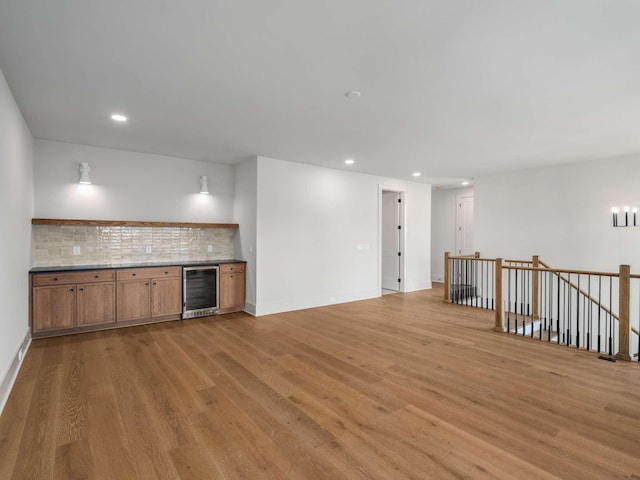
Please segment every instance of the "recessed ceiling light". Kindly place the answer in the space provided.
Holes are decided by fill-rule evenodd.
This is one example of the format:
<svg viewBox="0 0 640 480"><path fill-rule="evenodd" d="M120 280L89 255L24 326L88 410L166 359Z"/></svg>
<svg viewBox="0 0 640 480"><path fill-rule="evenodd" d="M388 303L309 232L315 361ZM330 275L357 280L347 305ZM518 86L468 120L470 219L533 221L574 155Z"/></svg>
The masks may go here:
<svg viewBox="0 0 640 480"><path fill-rule="evenodd" d="M411 174L415 177L420 177L421 175L421 173L419 172L414 172Z"/></svg>
<svg viewBox="0 0 640 480"><path fill-rule="evenodd" d="M460 185L467 186L471 183L468 181L464 181L460 183L462 184Z"/></svg>
<svg viewBox="0 0 640 480"><path fill-rule="evenodd" d="M349 99L356 99L361 97L361 92L356 90L352 90L354 91L349 91L345 93L345 96Z"/></svg>
<svg viewBox="0 0 640 480"><path fill-rule="evenodd" d="M111 119L117 122L125 122L127 121L127 117L121 114L112 114L111 117Z"/></svg>
<svg viewBox="0 0 640 480"><path fill-rule="evenodd" d="M351 165L355 163L356 162L352 159L346 159L344 163L348 165Z"/></svg>

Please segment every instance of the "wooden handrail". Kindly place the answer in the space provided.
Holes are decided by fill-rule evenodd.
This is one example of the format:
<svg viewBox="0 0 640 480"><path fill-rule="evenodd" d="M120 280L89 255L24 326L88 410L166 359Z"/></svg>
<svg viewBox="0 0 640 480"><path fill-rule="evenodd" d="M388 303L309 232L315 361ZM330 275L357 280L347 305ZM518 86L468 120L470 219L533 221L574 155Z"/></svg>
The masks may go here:
<svg viewBox="0 0 640 480"><path fill-rule="evenodd" d="M577 290L594 304L596 305L614 318L619 321L619 316L614 313L608 308L599 301L594 298L588 293L583 290L578 288L574 283L570 281L560 273L557 273L556 269L552 269L548 264L541 260L537 262L545 268L541 269L553 273L562 280L569 285ZM595 272L588 272L584 274L593 275L602 275L617 276L620 274L612 275ZM576 273L576 271L562 271L565 273Z"/></svg>
<svg viewBox="0 0 640 480"><path fill-rule="evenodd" d="M474 261L478 261L495 262L496 260L497 259L487 258L476 257L456 256L449 256L448 259L451 260L461 260Z"/></svg>
<svg viewBox="0 0 640 480"><path fill-rule="evenodd" d="M564 273L574 274L591 275L596 275L612 277L617 277L620 275L618 273L604 272L591 271L581 270L561 269L555 268L527 267L521 266L503 266L503 269L514 270L536 271L539 272Z"/></svg>
<svg viewBox="0 0 640 480"><path fill-rule="evenodd" d="M497 260L493 258L482 258L478 256L449 256L448 259L459 260L484 261L490 262L494 262ZM528 260L502 260L504 266L507 263L533 264L533 262Z"/></svg>

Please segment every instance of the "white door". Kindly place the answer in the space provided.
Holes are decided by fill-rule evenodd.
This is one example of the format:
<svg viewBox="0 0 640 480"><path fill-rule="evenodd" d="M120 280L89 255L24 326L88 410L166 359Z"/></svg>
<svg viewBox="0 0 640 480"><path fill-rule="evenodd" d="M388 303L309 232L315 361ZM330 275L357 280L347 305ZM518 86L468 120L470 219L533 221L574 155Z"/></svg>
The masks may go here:
<svg viewBox="0 0 640 480"><path fill-rule="evenodd" d="M400 240L401 234L400 203L401 197L399 192L383 191L382 196L381 225L381 236L382 290L400 291L400 261L401 245Z"/></svg>
<svg viewBox="0 0 640 480"><path fill-rule="evenodd" d="M461 196L457 198L456 236L456 255L471 255L474 253L473 240L473 226L474 196Z"/></svg>

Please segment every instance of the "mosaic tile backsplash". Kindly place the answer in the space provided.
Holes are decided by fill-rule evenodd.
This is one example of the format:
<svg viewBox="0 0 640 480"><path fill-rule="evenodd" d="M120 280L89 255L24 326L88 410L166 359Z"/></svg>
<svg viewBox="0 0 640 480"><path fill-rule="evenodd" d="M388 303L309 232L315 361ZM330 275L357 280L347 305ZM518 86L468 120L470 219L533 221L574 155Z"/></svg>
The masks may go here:
<svg viewBox="0 0 640 480"><path fill-rule="evenodd" d="M225 228L141 227L119 226L32 225L34 266L91 265L95 264L116 265L123 265L135 263L149 263L233 259L235 253L233 248L235 229ZM74 255L74 247L79 247L81 253ZM212 245L212 252L208 252L208 245ZM150 246L151 253L147 253Z"/></svg>

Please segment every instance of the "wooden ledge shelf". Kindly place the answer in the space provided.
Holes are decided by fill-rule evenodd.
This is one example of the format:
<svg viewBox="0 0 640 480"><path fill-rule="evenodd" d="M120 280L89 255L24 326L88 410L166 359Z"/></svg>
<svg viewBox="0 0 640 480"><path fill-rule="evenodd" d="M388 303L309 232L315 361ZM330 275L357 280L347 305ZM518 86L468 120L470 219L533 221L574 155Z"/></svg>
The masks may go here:
<svg viewBox="0 0 640 480"><path fill-rule="evenodd" d="M106 220L87 220L63 219L33 218L31 223L34 225L67 225L90 226L120 226L143 227L168 227L191 228L239 228L239 224L235 223L204 223L182 222L167 222L145 221L128 221Z"/></svg>

